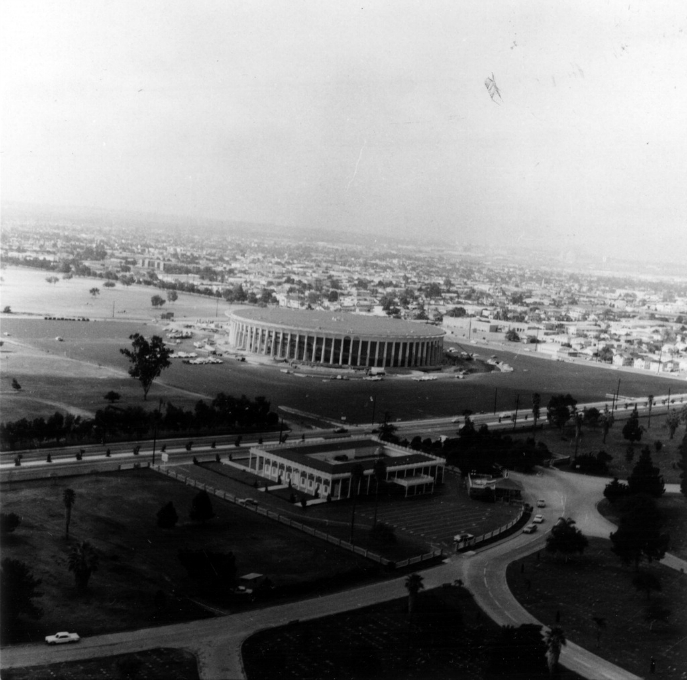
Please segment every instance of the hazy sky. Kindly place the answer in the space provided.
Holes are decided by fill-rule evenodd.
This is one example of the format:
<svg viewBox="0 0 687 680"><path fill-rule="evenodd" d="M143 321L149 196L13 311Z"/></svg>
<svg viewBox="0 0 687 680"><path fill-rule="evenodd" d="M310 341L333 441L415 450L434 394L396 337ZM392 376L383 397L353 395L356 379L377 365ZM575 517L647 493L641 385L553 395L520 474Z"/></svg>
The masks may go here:
<svg viewBox="0 0 687 680"><path fill-rule="evenodd" d="M126 209L336 229L437 236L479 242L487 238L595 243L602 252L687 254L687 5L681 0L634 1L471 0L357 3L328 0L265 2L146 0L40 2L5 0L2 4L2 200ZM492 101L484 81L493 74L502 95Z"/></svg>

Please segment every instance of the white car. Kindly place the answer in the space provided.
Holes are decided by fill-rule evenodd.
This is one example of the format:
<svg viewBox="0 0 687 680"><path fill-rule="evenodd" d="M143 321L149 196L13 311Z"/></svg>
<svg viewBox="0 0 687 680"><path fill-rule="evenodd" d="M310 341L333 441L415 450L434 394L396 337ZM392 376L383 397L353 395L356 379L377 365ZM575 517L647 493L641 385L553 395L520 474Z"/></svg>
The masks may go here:
<svg viewBox="0 0 687 680"><path fill-rule="evenodd" d="M539 499L537 502L537 506L538 508L542 508L546 507L546 504L544 500L543 499Z"/></svg>
<svg viewBox="0 0 687 680"><path fill-rule="evenodd" d="M462 420L462 418L458 416L456 417L455 417L450 421L453 423L460 423Z"/></svg>
<svg viewBox="0 0 687 680"><path fill-rule="evenodd" d="M531 523L524 527L523 532L524 533L530 534L536 532L537 528L536 524Z"/></svg>
<svg viewBox="0 0 687 680"><path fill-rule="evenodd" d="M470 533L466 532L461 532L457 534L456 534L453 539L456 542L464 542L470 540L474 538L474 535Z"/></svg>
<svg viewBox="0 0 687 680"><path fill-rule="evenodd" d="M542 514L538 514L532 519L533 523L535 523L539 524L544 522L544 518Z"/></svg>
<svg viewBox="0 0 687 680"><path fill-rule="evenodd" d="M59 632L54 635L46 636L45 639L46 643L50 645L80 642L80 636L76 633L63 632Z"/></svg>

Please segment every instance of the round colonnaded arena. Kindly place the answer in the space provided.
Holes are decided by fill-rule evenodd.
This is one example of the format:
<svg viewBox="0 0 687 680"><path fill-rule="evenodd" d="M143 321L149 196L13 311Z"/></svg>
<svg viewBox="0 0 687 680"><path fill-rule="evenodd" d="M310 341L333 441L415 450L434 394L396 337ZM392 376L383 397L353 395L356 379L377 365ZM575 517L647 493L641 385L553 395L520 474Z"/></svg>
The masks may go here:
<svg viewBox="0 0 687 680"><path fill-rule="evenodd" d="M426 323L397 320L384 317L365 316L342 312L297 310L284 308L251 308L235 310L230 313L229 342L234 349L279 359L303 361L321 365L349 367L427 367L439 365L443 354L443 330Z"/></svg>

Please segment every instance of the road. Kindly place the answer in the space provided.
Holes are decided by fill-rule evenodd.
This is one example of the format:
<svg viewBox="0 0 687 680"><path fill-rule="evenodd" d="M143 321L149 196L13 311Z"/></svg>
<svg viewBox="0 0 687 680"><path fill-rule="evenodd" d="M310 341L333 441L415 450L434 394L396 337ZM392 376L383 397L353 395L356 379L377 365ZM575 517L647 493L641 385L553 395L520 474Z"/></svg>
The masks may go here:
<svg viewBox="0 0 687 680"><path fill-rule="evenodd" d="M55 662L99 657L161 647L184 648L196 654L202 680L237 680L245 678L239 654L243 641L256 631L300 620L313 619L405 596L404 578L392 580L325 596L223 617L177 625L97 636L85 639L77 645L54 648L37 645L16 646L3 650L1 665L5 668L41 665ZM543 548L545 531L530 535L517 534L499 543L468 553L453 556L441 565L421 572L427 589L461 579L487 614L499 624L539 623L517 602L508 589L505 575L507 565L514 560ZM543 468L538 475L510 474L523 485L527 501L545 500L545 526L551 526L559 516L573 517L582 531L589 536L607 537L615 527L598 513L595 508L607 480L576 475ZM583 676L595 680L640 680L637 676L611 664L573 643L568 643L561 654L561 663ZM685 562L667 555L664 563L673 568L685 568Z"/></svg>

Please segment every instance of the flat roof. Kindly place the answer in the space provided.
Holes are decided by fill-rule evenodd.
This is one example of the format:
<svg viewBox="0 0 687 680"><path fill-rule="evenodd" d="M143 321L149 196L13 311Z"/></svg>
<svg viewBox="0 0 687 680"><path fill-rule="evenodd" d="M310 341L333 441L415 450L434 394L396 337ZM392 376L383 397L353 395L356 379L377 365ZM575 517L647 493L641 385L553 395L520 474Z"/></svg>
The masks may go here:
<svg viewBox="0 0 687 680"><path fill-rule="evenodd" d="M373 451L381 447L388 470L404 466L416 464L436 465L440 463L433 456L419 452L411 451L407 454L399 451L397 456L384 451L384 444L376 440L368 440L346 440L305 445L264 449L259 446L255 448L269 454L295 464L306 466L318 471L336 475L349 473L355 465L360 464L364 471L372 470L377 459ZM329 453L335 453L339 451L349 451L353 449L370 449L368 457L337 461L319 458L316 454Z"/></svg>
<svg viewBox="0 0 687 680"><path fill-rule="evenodd" d="M346 335L389 337L407 336L411 338L436 339L445 336L445 330L424 322L415 322L382 317L360 315L351 313L313 310L298 310L283 308L246 307L231 312L229 317L248 322L261 323L274 326L282 326L291 330L316 331Z"/></svg>

